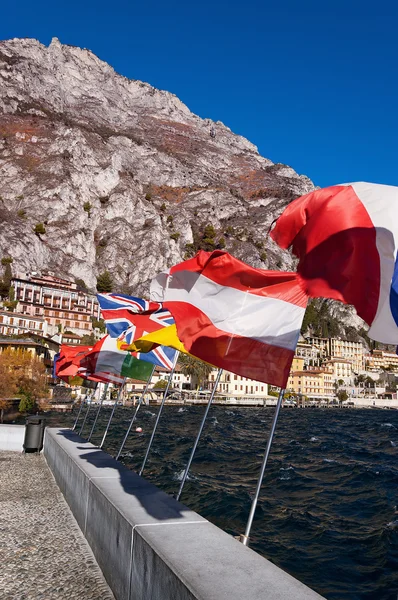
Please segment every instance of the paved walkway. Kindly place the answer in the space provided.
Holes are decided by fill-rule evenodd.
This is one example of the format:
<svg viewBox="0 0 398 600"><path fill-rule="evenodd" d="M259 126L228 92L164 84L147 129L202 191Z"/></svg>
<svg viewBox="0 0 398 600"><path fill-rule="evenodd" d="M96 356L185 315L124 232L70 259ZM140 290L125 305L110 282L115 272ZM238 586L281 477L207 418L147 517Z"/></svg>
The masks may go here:
<svg viewBox="0 0 398 600"><path fill-rule="evenodd" d="M74 519L46 464L44 457L31 454L24 455L14 452L0 452L0 596L2 600L114 600L108 587L85 539Z"/></svg>

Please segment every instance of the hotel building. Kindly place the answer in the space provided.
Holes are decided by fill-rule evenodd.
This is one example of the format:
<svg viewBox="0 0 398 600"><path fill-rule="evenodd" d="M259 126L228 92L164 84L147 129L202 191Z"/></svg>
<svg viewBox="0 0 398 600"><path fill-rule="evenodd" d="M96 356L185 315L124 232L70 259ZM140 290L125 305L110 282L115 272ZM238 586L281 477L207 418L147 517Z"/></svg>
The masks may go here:
<svg viewBox="0 0 398 600"><path fill-rule="evenodd" d="M391 370L398 371L398 355L392 352L388 352L380 350L373 350L372 354L368 354L364 356L366 368L369 371L379 372L383 370Z"/></svg>
<svg viewBox="0 0 398 600"><path fill-rule="evenodd" d="M310 399L323 398L333 398L335 394L334 391L334 379L333 370L329 368L310 368L307 370L292 371L290 374L287 386L287 390L299 395L301 394L306 396Z"/></svg>
<svg viewBox="0 0 398 600"><path fill-rule="evenodd" d="M93 330L91 318L100 319L100 310L96 297L79 289L76 283L59 278L52 275L42 275L33 273L25 276L19 275L12 279L12 285L15 290L15 298L18 302L17 310L24 315L43 318L48 324L48 332L51 336L60 329L70 331L78 335L88 334Z"/></svg>

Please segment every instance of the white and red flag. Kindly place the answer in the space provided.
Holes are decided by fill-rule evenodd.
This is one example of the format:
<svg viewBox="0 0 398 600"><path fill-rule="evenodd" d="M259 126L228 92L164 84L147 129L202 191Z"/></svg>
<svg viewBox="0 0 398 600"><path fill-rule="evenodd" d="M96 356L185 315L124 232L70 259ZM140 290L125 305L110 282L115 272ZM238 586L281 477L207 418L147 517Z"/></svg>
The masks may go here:
<svg viewBox="0 0 398 600"><path fill-rule="evenodd" d="M91 381L118 384L124 383L124 376L112 372L102 370L98 370L94 372L88 370L81 365L81 361L93 350L93 347L85 346L69 346L62 343L59 354L54 358L54 376L55 376L69 383L69 378L78 376Z"/></svg>
<svg viewBox="0 0 398 600"><path fill-rule="evenodd" d="M193 258L181 263L158 275L151 283L151 297L154 301L163 302L163 308L169 310L174 318L178 336L187 352L211 364L248 378L282 387L286 385L307 303L307 297L298 284L295 273L269 271L252 268L224 251L215 251L211 253L201 251Z"/></svg>
<svg viewBox="0 0 398 600"><path fill-rule="evenodd" d="M358 314L370 327L369 336L382 343L398 344L398 262L397 258L398 236L398 187L359 182L320 189L297 199L288 206L277 221L271 236L283 249L292 246L293 253L299 258L298 273L300 285L309 296L331 298L354 306Z"/></svg>

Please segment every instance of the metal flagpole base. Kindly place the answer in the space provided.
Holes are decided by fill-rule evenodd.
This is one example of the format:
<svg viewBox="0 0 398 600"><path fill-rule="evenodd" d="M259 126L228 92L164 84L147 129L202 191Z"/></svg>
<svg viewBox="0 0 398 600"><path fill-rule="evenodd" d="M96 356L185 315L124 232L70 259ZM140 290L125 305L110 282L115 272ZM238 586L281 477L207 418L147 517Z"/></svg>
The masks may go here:
<svg viewBox="0 0 398 600"><path fill-rule="evenodd" d="M245 534L240 536L240 541L247 546L249 541L251 528L258 500L263 478L269 455L275 431L278 418L284 395L285 389L280 389L280 391L274 415L271 426L271 430L268 439L259 476L258 479L255 494L252 503L246 527Z"/></svg>
<svg viewBox="0 0 398 600"><path fill-rule="evenodd" d="M243 545L248 546L249 546L249 542L250 538L247 536L243 534L242 533L239 537L239 540Z"/></svg>

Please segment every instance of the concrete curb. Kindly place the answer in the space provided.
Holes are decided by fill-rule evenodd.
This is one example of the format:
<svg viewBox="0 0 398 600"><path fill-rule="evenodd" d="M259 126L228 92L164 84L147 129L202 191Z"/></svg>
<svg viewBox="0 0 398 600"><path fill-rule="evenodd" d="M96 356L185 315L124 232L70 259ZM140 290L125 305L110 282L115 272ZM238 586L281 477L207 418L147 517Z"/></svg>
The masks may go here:
<svg viewBox="0 0 398 600"><path fill-rule="evenodd" d="M192 511L69 430L64 429L46 428L44 454L58 484L91 548L102 571L117 600L231 600L244 598L248 600L314 600L322 598L318 594Z"/></svg>

